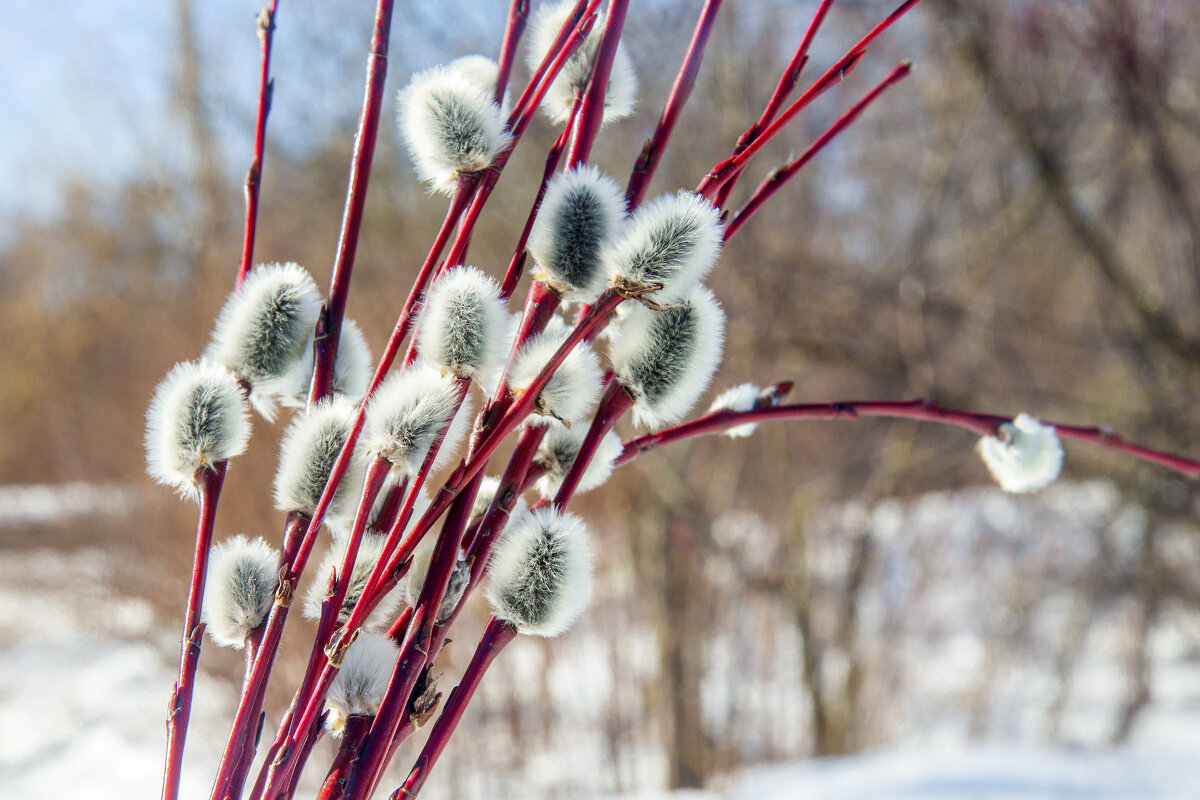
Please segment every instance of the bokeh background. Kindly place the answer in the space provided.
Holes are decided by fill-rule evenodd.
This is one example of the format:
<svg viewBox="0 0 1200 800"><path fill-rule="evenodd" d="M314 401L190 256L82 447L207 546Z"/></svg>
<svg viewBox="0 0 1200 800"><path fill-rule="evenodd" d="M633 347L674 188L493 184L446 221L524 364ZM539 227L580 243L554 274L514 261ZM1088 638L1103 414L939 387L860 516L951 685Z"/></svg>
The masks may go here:
<svg viewBox="0 0 1200 800"><path fill-rule="evenodd" d="M1069 444L1063 480L1036 496L1005 496L993 486L966 432L915 423L868 420L779 424L738 442L718 436L639 459L577 505L599 540L598 588L586 619L559 641L518 641L498 662L426 791L430 797L583 797L692 788L721 796L890 796L918 785L935 797L1042 796L1200 796L1200 770L1188 765L1200 742L1200 557L1196 485L1154 466ZM1109 426L1146 445L1200 455L1200 43L1200 15L1191 0L928 0L878 42L846 84L821 99L760 156L732 199L735 208L769 169L804 147L898 60L912 57L916 70L805 170L729 246L709 283L730 315L725 360L713 386L794 379L796 400L930 397L950 406ZM176 662L195 511L143 476L142 417L154 385L173 363L198 356L236 271L257 84L256 0L72 1L0 7L0 471L0 785L8 798L42 798L78 787L99 798L157 792L165 705ZM281 2L256 261L298 261L326 284L336 247L373 8L368 2ZM817 3L749 0L726 4L693 96L650 194L694 186L760 111ZM348 308L378 353L445 208L413 178L388 102ZM691 32L699 2L633 0L625 40L642 83L638 115L604 129L594 160L622 182L653 126ZM497 54L506 2L399 3L388 80L389 99L418 69L470 53ZM555 130L539 118L514 156L472 242L472 260L496 273L506 265ZM268 501L280 428L257 419L250 453L233 463L218 517L218 538L244 532L279 541L284 518ZM184 795L205 797L242 671L238 654L206 645ZM893 6L881 0L842 0L833 7L804 76L810 81ZM302 670L309 623L293 622L267 711L270 731ZM486 616L480 601L444 655L444 689L454 685ZM305 779L319 782L332 751L324 742ZM416 753L411 745L397 758L390 792Z"/></svg>

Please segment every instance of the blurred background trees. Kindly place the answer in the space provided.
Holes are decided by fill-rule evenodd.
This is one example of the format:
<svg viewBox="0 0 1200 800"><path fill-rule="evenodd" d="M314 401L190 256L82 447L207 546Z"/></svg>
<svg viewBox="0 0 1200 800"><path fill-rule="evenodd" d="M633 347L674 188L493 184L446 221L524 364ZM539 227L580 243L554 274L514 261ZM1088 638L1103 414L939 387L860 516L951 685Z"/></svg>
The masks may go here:
<svg viewBox="0 0 1200 800"><path fill-rule="evenodd" d="M1071 446L1062 486L1033 499L1008 500L991 491L968 434L904 423L865 421L774 426L745 441L703 440L635 462L578 507L604 540L598 592L583 633L551 644L525 642L495 674L439 776L448 786L549 795L666 784L693 787L745 762L858 752L949 723L954 735L1093 743L1127 741L1163 695L1155 675L1164 650L1194 662L1200 625L1196 486L1154 467ZM916 59L915 76L883 99L731 243L710 283L730 315L727 355L716 385L794 379L799 400L930 397L951 406L1110 426L1137 441L1177 452L1200 454L1200 422L1191 407L1200 383L1200 24L1190 0L1087 0L1083 2L928 0L855 73L762 156L734 201L773 165L807 144L871 82L903 56ZM82 169L64 176L50 211L11 215L0 239L0 485L102 480L138 487L135 513L36 526L0 523L0 546L9 551L103 543L128 593L151 599L165 623L175 624L188 564L191 509L144 485L141 429L152 386L171 363L198 355L237 266L254 71L232 68L254 53L252 2L205 5L176 0L154 70L170 87L161 128L129 127L139 156L113 180ZM369 17L361 6L290 3L280 12L276 80L256 261L295 260L326 280L338 232ZM816 3L730 3L654 191L693 186L759 111ZM391 127L377 157L349 309L378 353L443 208L419 189ZM601 167L622 180L656 117L694 21L692 3L634 2L627 42L643 84L637 117L606 129L596 152ZM425 64L498 48L501 2L456 28L430 10L397 19L393 89ZM552 130L539 121L507 171L473 246L473 260L496 272L507 262ZM217 532L278 536L283 522L267 501L277 428L256 420L256 443L230 474ZM843 0L819 37L809 78L891 7L877 0ZM234 681L236 658L208 647L203 666ZM543 787L519 771L557 757ZM571 763L603 764L596 774L573 774ZM213 28L235 6L236 30ZM1097 662L1115 678L1088 683Z"/></svg>

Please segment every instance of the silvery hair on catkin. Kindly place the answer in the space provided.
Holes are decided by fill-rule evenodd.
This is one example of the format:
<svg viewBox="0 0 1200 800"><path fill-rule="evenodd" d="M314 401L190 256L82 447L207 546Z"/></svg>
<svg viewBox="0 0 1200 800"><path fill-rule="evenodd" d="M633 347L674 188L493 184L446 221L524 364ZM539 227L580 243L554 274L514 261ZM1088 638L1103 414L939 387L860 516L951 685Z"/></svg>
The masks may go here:
<svg viewBox="0 0 1200 800"><path fill-rule="evenodd" d="M465 71L448 67L435 67L416 75L398 97L398 122L418 175L436 191L452 193L460 175L479 172L491 165L497 155L510 141L500 107L493 102L492 94Z"/></svg>
<svg viewBox="0 0 1200 800"><path fill-rule="evenodd" d="M208 573L205 586L202 618L212 639L220 646L242 648L248 635L265 622L273 603L277 588L280 565L280 554L261 538L251 540L241 534L212 547L209 559Z"/></svg>
<svg viewBox="0 0 1200 800"><path fill-rule="evenodd" d="M340 736L349 716L374 716L378 710L399 654L397 644L384 633L362 633L350 646L339 670L330 685L326 698L326 704L329 714L326 724L334 736Z"/></svg>
<svg viewBox="0 0 1200 800"><path fill-rule="evenodd" d="M442 370L463 378L481 379L500 363L504 356L507 316L498 286L493 279L475 267L461 266L447 271L438 278L428 292L418 327L417 352L431 364Z"/></svg>
<svg viewBox="0 0 1200 800"><path fill-rule="evenodd" d="M675 303L687 295L710 271L720 252L723 236L719 210L701 196L682 190L675 194L661 196L635 210L613 247L605 250L606 271L614 284L645 288L660 284L662 288L644 294L645 298L661 305Z"/></svg>
<svg viewBox="0 0 1200 800"><path fill-rule="evenodd" d="M522 633L551 637L564 632L586 607L591 591L591 550L585 525L577 516L546 507L512 519L497 542L488 570L487 596L496 616L515 624Z"/></svg>
<svg viewBox="0 0 1200 800"><path fill-rule="evenodd" d="M294 368L303 356L320 313L322 302L320 293L308 272L295 263L260 265L247 274L243 284L229 296L217 319L205 357L224 365L251 384L251 400L265 417L272 417L275 396L289 391Z"/></svg>
<svg viewBox="0 0 1200 800"><path fill-rule="evenodd" d="M603 288L605 277L601 257L604 250L618 234L625 217L625 200L617 183L592 166L582 166L555 176L549 184L529 236L528 250L537 267L534 277L541 280L566 299L592 302Z"/></svg>
<svg viewBox="0 0 1200 800"><path fill-rule="evenodd" d="M534 457L534 462L544 470L533 486L543 498L551 499L557 494L562 482L577 456L586 434L582 426L569 430L561 426L549 429L542 440ZM623 443L616 433L609 431L601 440L594 455L586 467L574 492L576 496L598 487L608 480L614 469L614 463L623 451Z"/></svg>
<svg viewBox="0 0 1200 800"><path fill-rule="evenodd" d="M715 298L707 288L699 286L678 304L657 312L641 305L630 309L614 328L610 343L610 356L617 380L628 389L635 399L633 412L636 423L655 429L679 420L689 411L707 387L721 359L724 331L724 316Z"/></svg>
<svg viewBox="0 0 1200 800"><path fill-rule="evenodd" d="M145 443L148 474L158 482L171 486L185 497L197 498L196 471L244 453L250 434L249 413L244 393L236 377L226 368L218 364L201 361L176 364L158 385L148 410Z"/></svg>
<svg viewBox="0 0 1200 800"><path fill-rule="evenodd" d="M274 482L276 507L282 511L298 511L310 517L314 513L333 467L350 432L357 409L354 403L346 398L327 398L305 412L295 416L284 435L280 450L280 458ZM326 519L335 522L352 516L363 478L364 467L356 453L327 511Z"/></svg>

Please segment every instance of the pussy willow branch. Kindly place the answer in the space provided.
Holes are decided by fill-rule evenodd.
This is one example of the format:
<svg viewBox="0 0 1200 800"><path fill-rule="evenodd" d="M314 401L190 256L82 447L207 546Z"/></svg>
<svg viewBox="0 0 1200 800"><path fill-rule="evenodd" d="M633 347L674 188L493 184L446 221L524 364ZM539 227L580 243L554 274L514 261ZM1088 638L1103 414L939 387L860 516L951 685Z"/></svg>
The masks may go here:
<svg viewBox="0 0 1200 800"><path fill-rule="evenodd" d="M235 287L240 287L252 265L255 241L262 170L265 154L265 138L267 122L273 95L273 81L270 77L270 61L278 0L271 0L270 5L262 10L257 21L257 29L260 46L260 79L254 139L253 159L245 178L244 189L246 209L245 213L243 247Z"/></svg>
<svg viewBox="0 0 1200 800"><path fill-rule="evenodd" d="M921 0L907 0L875 27L833 65L807 90L746 146L742 152L727 159L713 168L697 187L696 193L710 198L735 174L744 168L748 162L802 110L824 92L841 82L857 64L871 42Z"/></svg>
<svg viewBox="0 0 1200 800"><path fill-rule="evenodd" d="M640 205L646 193L680 115L693 90L710 35L722 5L722 0L706 0L692 37L653 134L646 142L632 170L625 194L627 208L633 209Z"/></svg>
<svg viewBox="0 0 1200 800"><path fill-rule="evenodd" d="M362 221L384 97L393 6L394 0L378 0L368 63L365 95L352 155L351 170L342 225L331 278L328 306L324 316L324 329L314 344L315 357L313 378L309 396L311 403L327 397L331 391L333 371L353 270Z"/></svg>
<svg viewBox="0 0 1200 800"><path fill-rule="evenodd" d="M509 622L492 617L460 682L451 692L424 746L404 784L390 795L391 800L415 797L423 786L430 771L443 751L488 667L505 646L517 636L517 629Z"/></svg>
<svg viewBox="0 0 1200 800"><path fill-rule="evenodd" d="M618 45L622 34L628 6L628 0L610 0L605 19L605 26L592 65L592 72L580 106L579 117L568 151L567 162L568 169L587 162L596 137L603 122L609 80Z"/></svg>
<svg viewBox="0 0 1200 800"><path fill-rule="evenodd" d="M519 43L527 24L530 10L530 0L512 0L508 14L498 64L498 70L495 94L493 100L498 105L502 105L516 55Z"/></svg>
<svg viewBox="0 0 1200 800"><path fill-rule="evenodd" d="M758 187L743 207L737 211L724 230L724 240L728 241L779 189L799 171L822 149L857 118L865 108L873 102L888 88L908 76L911 71L911 63L905 62L898 66L883 80L815 140L812 145L797 158L773 171Z"/></svg>
<svg viewBox="0 0 1200 800"><path fill-rule="evenodd" d="M199 499L199 508L194 557L181 643L180 674L171 694L167 719L167 744L161 800L177 800L181 768L189 721L195 679L205 626L200 621L202 603L217 506L228 463L223 461L208 467L202 467L196 474Z"/></svg>
<svg viewBox="0 0 1200 800"><path fill-rule="evenodd" d="M734 156L738 155L772 122L794 90L804 66L808 63L808 52L818 31L835 0L823 0L811 20L762 113L756 122L741 135L734 151ZM718 208L724 208L730 194L744 170L739 168L726 182L717 193L714 199L714 205Z"/></svg>
<svg viewBox="0 0 1200 800"><path fill-rule="evenodd" d="M380 559L373 569L361 596L346 623L327 641L314 641L309 670L293 701L298 713L291 723L288 741L273 763L263 765L269 772L264 795L269 800L280 787L290 781L292 772L302 766L293 756L302 742L301 738L320 712L328 689L340 668L341 657L353 641L374 605L361 602L368 595L380 599L386 591L377 591L383 579L382 565L389 552L396 548L419 494L436 458L446 432L442 430L430 449L419 472L409 484L401 513L386 539ZM360 499L354 528L365 527L374 498L365 497L371 487L370 475ZM461 380L455 414L461 405L469 388L469 382ZM376 459L372 468L380 468L380 462L384 459ZM381 481L386 470L375 478Z"/></svg>
<svg viewBox="0 0 1200 800"><path fill-rule="evenodd" d="M712 413L671 428L637 437L626 443L615 465L622 465L642 454L685 439L722 432L742 424L782 420L811 419L833 420L878 417L920 420L963 428L981 436L995 436L1002 424L1013 422L1011 417L946 408L929 399L914 399L905 401L850 401L808 404L792 404L741 412L725 410ZM1107 428L1066 425L1047 422L1055 427L1060 437L1082 442L1124 454L1165 467L1189 477L1200 477L1200 461L1134 444Z"/></svg>

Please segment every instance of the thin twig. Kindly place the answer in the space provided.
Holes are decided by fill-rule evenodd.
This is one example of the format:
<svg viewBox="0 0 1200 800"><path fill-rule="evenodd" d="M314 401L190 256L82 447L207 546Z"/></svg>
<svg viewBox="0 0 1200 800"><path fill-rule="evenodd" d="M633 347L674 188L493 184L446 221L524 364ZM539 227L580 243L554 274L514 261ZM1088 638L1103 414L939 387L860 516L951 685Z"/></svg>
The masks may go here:
<svg viewBox="0 0 1200 800"><path fill-rule="evenodd" d="M895 68L890 74L816 139L812 145L797 158L773 171L758 187L743 207L736 212L725 228L724 238L727 242L769 198L799 171L822 149L834 138L856 120L863 110L888 88L911 73L911 63L906 61Z"/></svg>
<svg viewBox="0 0 1200 800"><path fill-rule="evenodd" d="M622 465L642 454L679 441L721 432L740 425L768 421L806 419L856 419L862 417L877 417L910 419L938 423L966 429L980 436L995 436L1001 425L1012 422L1012 417L946 408L929 399L915 399L904 401L849 401L808 404L792 404L741 412L729 410L718 411L661 431L637 437L625 443L622 453L614 464ZM1077 426L1046 422L1054 427L1060 437L1090 444L1160 465L1189 477L1200 477L1200 461L1131 443L1108 428Z"/></svg>
<svg viewBox="0 0 1200 800"><path fill-rule="evenodd" d="M198 518L193 565L181 642L181 656L179 678L172 691L167 718L167 744L161 800L176 800L179 792L180 774L190 715L195 679L205 626L200 622L203 598L217 506L228 463L223 461L213 465L201 467L196 474L200 507Z"/></svg>
<svg viewBox="0 0 1200 800"><path fill-rule="evenodd" d="M240 287L250 269L253 260L262 172L265 154L265 136L268 117L273 97L274 82L270 75L270 61L278 0L270 0L270 5L262 10L257 20L257 29L260 46L260 79L254 139L253 159L246 176L244 186L246 208L244 226L243 247L235 287Z"/></svg>

